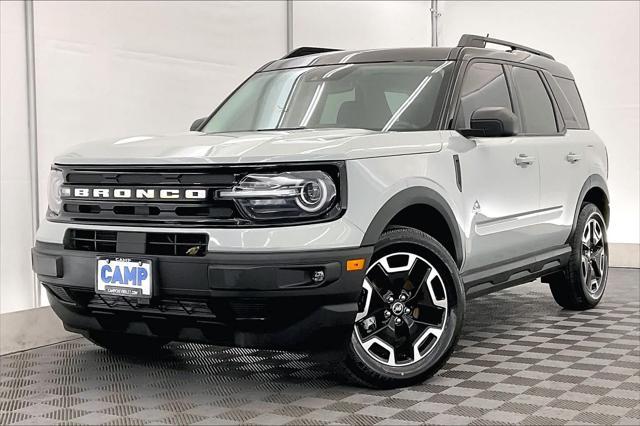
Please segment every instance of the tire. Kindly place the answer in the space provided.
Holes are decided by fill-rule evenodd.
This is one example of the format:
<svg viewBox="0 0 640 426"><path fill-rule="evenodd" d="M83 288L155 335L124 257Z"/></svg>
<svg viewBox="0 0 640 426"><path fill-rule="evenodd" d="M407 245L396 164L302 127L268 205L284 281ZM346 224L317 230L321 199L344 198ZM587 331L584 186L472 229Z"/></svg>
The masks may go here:
<svg viewBox="0 0 640 426"><path fill-rule="evenodd" d="M544 281L549 283L552 294L556 302L564 308L574 310L584 310L594 308L600 301L604 293L608 276L608 246L605 221L601 212L594 204L586 203L582 206L577 220L576 231L571 239L572 252L566 269L549 277Z"/></svg>
<svg viewBox="0 0 640 426"><path fill-rule="evenodd" d="M346 357L340 365L341 371L352 381L368 387L384 389L407 386L422 382L436 373L450 357L460 334L465 310L465 293L456 263L448 252L437 240L425 233L412 228L396 227L385 231L376 245L363 285L363 290L352 336L348 344Z"/></svg>
<svg viewBox="0 0 640 426"><path fill-rule="evenodd" d="M163 339L151 337L123 334L119 333L97 332L89 332L85 337L93 343L112 352L121 354L140 355L147 356L157 354L168 341Z"/></svg>

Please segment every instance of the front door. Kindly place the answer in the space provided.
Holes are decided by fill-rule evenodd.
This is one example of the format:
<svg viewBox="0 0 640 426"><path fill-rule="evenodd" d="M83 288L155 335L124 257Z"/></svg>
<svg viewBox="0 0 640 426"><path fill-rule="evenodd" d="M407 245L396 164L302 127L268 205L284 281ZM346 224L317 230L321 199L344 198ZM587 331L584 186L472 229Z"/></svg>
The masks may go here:
<svg viewBox="0 0 640 426"><path fill-rule="evenodd" d="M539 169L538 152L534 143L524 137L504 137L499 138L473 138L470 149L458 155L464 184L463 190L465 203L464 209L469 215L469 238L467 246L467 255L464 269L467 270L499 263L530 254L543 248L544 244L538 241L536 237L537 228L545 212L540 210L539 197ZM455 135L449 143L459 145L455 139L464 137Z"/></svg>
<svg viewBox="0 0 640 426"><path fill-rule="evenodd" d="M463 185L463 198L468 236L465 271L500 263L531 254L545 246L534 237L541 220L540 197L540 172L536 139L525 136L482 138L468 139L453 131L448 146L458 152ZM504 107L518 113L512 102L503 65L496 63L473 62L468 66L462 85L455 124L457 129L469 128L471 114L480 107Z"/></svg>

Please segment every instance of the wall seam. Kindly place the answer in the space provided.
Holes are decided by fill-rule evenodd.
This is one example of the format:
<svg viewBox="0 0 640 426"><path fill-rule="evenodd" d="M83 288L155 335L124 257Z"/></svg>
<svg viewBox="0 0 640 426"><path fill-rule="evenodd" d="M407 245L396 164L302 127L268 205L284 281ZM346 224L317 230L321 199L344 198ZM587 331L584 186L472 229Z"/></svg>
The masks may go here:
<svg viewBox="0 0 640 426"><path fill-rule="evenodd" d="M293 50L293 0L286 0L286 34L287 54Z"/></svg>
<svg viewBox="0 0 640 426"><path fill-rule="evenodd" d="M35 56L33 5L31 0L24 1L25 29L25 47L27 79L27 112L28 132L29 154L29 171L31 199L31 219L32 243L35 239L39 223L39 189L38 166L37 120L36 101ZM33 274L33 301L34 307L39 307L41 303L40 285L37 279Z"/></svg>
<svg viewBox="0 0 640 426"><path fill-rule="evenodd" d="M438 0L431 0L431 5L430 9L431 17L431 47L438 47L438 19L441 15L438 9Z"/></svg>

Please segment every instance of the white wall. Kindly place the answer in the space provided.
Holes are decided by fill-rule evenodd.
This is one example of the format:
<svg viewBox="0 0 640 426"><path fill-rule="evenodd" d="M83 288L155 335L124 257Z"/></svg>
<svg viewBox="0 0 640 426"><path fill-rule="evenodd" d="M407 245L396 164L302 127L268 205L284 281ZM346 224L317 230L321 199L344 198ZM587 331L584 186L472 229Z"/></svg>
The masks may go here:
<svg viewBox="0 0 640 426"><path fill-rule="evenodd" d="M610 242L640 244L640 215L639 200L640 192L639 75L639 41L640 3L634 1L608 2L540 2L508 1L464 2L448 1L441 4L440 45L456 45L462 33L485 34L531 46L550 53L559 61L569 66L575 77L584 102L591 127L607 144L610 164L609 185L611 200L611 222L609 230Z"/></svg>
<svg viewBox="0 0 640 426"><path fill-rule="evenodd" d="M293 7L293 48L302 46L329 47L344 49L361 49L387 47L429 47L431 42L430 31L430 1L295 1Z"/></svg>
<svg viewBox="0 0 640 426"><path fill-rule="evenodd" d="M31 215L27 121L26 68L24 11L22 2L10 2L0 1L0 192L0 313L32 307L34 286L30 268L29 250L31 246Z"/></svg>

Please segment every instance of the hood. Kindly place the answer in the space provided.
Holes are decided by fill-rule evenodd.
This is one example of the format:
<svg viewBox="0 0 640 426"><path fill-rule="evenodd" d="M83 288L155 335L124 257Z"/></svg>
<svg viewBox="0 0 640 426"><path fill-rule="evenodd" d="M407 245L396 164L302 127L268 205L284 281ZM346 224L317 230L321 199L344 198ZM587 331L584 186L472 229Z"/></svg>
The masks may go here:
<svg viewBox="0 0 640 426"><path fill-rule="evenodd" d="M287 131L265 131L209 134L194 132L162 136L138 136L126 138L93 142L79 145L55 159L55 164L214 164L294 162L340 160L431 152L440 150L442 145L439 132L379 132L357 129L304 129Z"/></svg>

